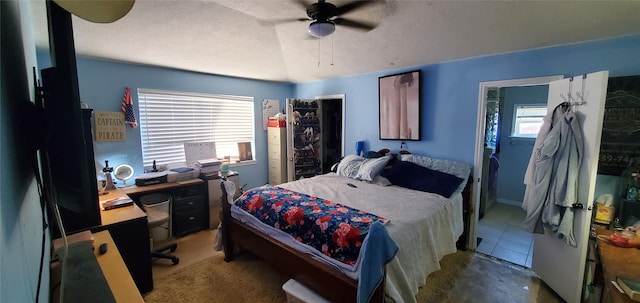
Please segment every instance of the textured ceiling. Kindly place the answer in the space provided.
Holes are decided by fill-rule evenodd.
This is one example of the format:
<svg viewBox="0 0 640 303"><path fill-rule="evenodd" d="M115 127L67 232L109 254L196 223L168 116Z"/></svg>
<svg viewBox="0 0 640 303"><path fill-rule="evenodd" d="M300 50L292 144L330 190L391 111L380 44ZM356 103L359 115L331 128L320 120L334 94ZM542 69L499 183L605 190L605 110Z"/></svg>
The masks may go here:
<svg viewBox="0 0 640 303"><path fill-rule="evenodd" d="M283 23L276 20L306 17L306 12L297 2L286 0L254 0L250 1L212 0L206 1L184 0L163 1L157 0L137 0L129 14L112 23L98 25L73 16L75 46L77 55L173 68L206 73L275 81L304 82L421 65L472 57L640 33L640 1L450 1L384 0L342 16L361 21L378 23L378 27L368 32L337 26L335 33L324 39L313 39L305 33L309 22L296 21ZM32 15L38 47L48 47L45 1L32 1ZM349 1L327 0L338 6Z"/></svg>

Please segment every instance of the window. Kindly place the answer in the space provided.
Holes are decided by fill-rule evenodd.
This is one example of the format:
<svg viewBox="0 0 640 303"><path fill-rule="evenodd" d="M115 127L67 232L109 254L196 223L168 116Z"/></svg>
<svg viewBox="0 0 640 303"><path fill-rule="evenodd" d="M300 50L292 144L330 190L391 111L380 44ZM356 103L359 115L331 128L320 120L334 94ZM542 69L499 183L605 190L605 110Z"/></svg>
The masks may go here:
<svg viewBox="0 0 640 303"><path fill-rule="evenodd" d="M229 156L233 159L238 159L238 142L254 142L254 97L248 97L189 93L142 89L138 89L138 95L143 162L145 166L152 165L154 159L158 165L179 162L185 162L184 143L195 142L215 142L216 148L216 155L220 157Z"/></svg>
<svg viewBox="0 0 640 303"><path fill-rule="evenodd" d="M547 107L540 105L515 105L512 133L512 137L536 138L539 131L543 124L547 111Z"/></svg>

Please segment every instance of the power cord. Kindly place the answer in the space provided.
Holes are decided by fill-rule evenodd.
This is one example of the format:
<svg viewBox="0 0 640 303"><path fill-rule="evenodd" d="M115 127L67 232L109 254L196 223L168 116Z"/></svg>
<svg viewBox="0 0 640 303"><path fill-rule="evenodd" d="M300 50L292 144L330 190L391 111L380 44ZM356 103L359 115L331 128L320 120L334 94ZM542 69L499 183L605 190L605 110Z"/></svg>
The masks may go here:
<svg viewBox="0 0 640 303"><path fill-rule="evenodd" d="M44 267L44 263L46 238L46 231L49 227L46 219L46 206L47 204L46 199L46 195L44 191L38 163L38 156L36 151L34 154L34 175L35 175L40 198L41 212L43 228L41 246L41 251L39 269L38 280L36 292L35 302L38 303L40 298L40 291L42 283L42 276Z"/></svg>

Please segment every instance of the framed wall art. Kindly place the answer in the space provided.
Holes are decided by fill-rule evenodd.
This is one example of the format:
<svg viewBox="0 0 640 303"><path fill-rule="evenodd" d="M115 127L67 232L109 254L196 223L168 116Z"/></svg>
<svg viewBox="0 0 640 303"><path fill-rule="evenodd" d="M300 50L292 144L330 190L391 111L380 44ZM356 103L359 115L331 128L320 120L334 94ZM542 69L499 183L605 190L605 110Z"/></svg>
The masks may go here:
<svg viewBox="0 0 640 303"><path fill-rule="evenodd" d="M244 161L253 160L251 142L238 142L239 155L239 159L240 161Z"/></svg>
<svg viewBox="0 0 640 303"><path fill-rule="evenodd" d="M421 79L421 72L419 70L403 73L379 77L379 132L381 140L420 140L420 115L421 93L420 87Z"/></svg>

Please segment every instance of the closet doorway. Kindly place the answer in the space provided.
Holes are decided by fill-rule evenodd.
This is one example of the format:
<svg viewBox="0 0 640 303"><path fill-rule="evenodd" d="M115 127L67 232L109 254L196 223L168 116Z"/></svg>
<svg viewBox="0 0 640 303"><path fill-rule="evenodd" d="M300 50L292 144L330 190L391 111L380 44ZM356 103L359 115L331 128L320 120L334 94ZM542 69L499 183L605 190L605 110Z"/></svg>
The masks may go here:
<svg viewBox="0 0 640 303"><path fill-rule="evenodd" d="M344 122L345 100L345 94L338 94L340 95L319 96L315 98L322 100L321 116L324 129L322 133L322 144L324 149L322 163L322 173L329 173L332 165L339 162L344 155Z"/></svg>
<svg viewBox="0 0 640 303"><path fill-rule="evenodd" d="M521 112L525 108L546 107L548 91L548 82L563 78L560 76L485 82L480 84L478 128L476 147L475 179L481 181L474 185L476 211L476 217L470 245L474 245L477 252L492 256L522 266L531 267L533 247L533 236L521 227L526 213L521 207L525 187L523 181L527 165L532 151L535 138L524 138L512 135L517 112Z"/></svg>

